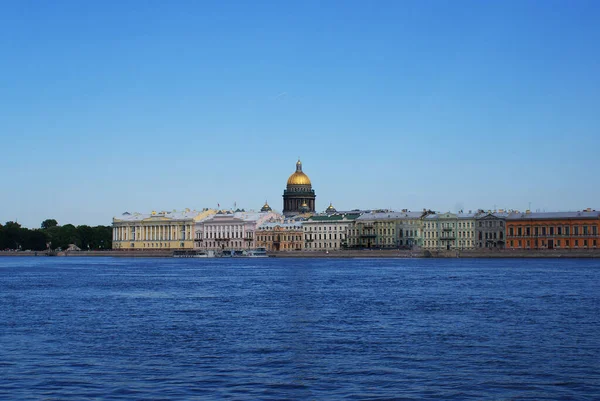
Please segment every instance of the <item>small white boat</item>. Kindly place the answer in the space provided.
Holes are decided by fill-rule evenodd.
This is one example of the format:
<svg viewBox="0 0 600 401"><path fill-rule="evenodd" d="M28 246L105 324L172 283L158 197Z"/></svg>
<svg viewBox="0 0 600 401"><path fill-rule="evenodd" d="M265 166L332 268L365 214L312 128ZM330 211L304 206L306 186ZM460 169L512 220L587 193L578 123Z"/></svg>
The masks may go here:
<svg viewBox="0 0 600 401"><path fill-rule="evenodd" d="M257 249L249 250L246 253L246 257L268 257L268 256L266 252L266 248L255 248Z"/></svg>

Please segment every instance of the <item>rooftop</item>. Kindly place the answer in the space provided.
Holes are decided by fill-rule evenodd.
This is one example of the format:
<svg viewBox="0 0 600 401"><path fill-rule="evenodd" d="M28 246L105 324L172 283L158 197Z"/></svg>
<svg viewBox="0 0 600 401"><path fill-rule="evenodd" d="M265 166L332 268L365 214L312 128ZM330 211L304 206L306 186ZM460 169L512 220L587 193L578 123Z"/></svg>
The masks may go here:
<svg viewBox="0 0 600 401"><path fill-rule="evenodd" d="M337 214L323 215L315 215L309 218L308 221L336 221L353 220L359 218L359 214L343 214L335 213Z"/></svg>
<svg viewBox="0 0 600 401"><path fill-rule="evenodd" d="M578 212L536 212L532 213L522 212L512 212L507 216L507 220L537 220L560 219L600 219L600 211L580 211Z"/></svg>
<svg viewBox="0 0 600 401"><path fill-rule="evenodd" d="M384 220L412 219L418 219L422 217L423 213L422 211L416 212L376 212L366 213L360 216L357 220L363 221Z"/></svg>
<svg viewBox="0 0 600 401"><path fill-rule="evenodd" d="M260 230L274 229L272 228L278 227L301 230L302 228L302 223L300 222L289 223L267 222L269 223L264 223L257 228Z"/></svg>
<svg viewBox="0 0 600 401"><path fill-rule="evenodd" d="M118 221L129 221L127 222L140 221L149 219L166 220L164 219L173 220L187 220L195 218L204 213L208 212L210 209L204 209L200 211L194 210L186 209L182 211L177 211L175 210L167 212L167 211L144 213L132 212L134 213L124 212L122 215L113 217L113 220Z"/></svg>

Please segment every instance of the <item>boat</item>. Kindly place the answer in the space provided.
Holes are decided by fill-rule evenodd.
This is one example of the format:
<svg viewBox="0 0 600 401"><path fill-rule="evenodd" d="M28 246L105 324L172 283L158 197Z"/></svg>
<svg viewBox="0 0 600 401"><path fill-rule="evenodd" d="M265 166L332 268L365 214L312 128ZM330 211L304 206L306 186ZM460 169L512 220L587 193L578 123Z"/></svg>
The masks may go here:
<svg viewBox="0 0 600 401"><path fill-rule="evenodd" d="M266 248L255 248L257 249L249 250L246 253L246 257L268 257L268 256L266 252Z"/></svg>
<svg viewBox="0 0 600 401"><path fill-rule="evenodd" d="M210 250L206 251L200 250L176 250L174 251L173 252L173 257L176 258L204 258L215 257L215 255L214 251Z"/></svg>

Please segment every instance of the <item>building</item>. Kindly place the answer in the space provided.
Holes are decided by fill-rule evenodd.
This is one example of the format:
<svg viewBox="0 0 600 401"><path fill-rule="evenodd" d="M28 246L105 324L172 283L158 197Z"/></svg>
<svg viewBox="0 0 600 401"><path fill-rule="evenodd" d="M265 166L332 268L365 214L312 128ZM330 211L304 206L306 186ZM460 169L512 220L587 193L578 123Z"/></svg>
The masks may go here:
<svg viewBox="0 0 600 401"><path fill-rule="evenodd" d="M194 249L194 226L217 212L211 209L204 209L200 211L185 209L184 211L160 212L153 211L149 214L133 213L125 212L119 217L113 217L113 234L112 249L118 249L154 250L159 249Z"/></svg>
<svg viewBox="0 0 600 401"><path fill-rule="evenodd" d="M504 248L506 239L506 218L509 214L501 210L497 212L489 212L485 213L481 212L476 218L476 229L475 227L476 245L477 248L496 248L500 249Z"/></svg>
<svg viewBox="0 0 600 401"><path fill-rule="evenodd" d="M475 230L477 213L452 213L448 212L441 214L430 214L425 217L423 223L423 248L429 250L475 249Z"/></svg>
<svg viewBox="0 0 600 401"><path fill-rule="evenodd" d="M387 211L382 210L362 214L356 221L354 225L350 230L349 245L352 248L411 248L415 246L421 246L422 242L421 235L424 216L431 212L426 211L420 212L411 212L405 209L401 212Z"/></svg>
<svg viewBox="0 0 600 401"><path fill-rule="evenodd" d="M506 246L511 249L593 249L598 247L600 243L599 233L600 229L600 212L588 209L580 212L553 212L549 213L513 212L506 217Z"/></svg>
<svg viewBox="0 0 600 401"><path fill-rule="evenodd" d="M429 210L424 210L421 212L412 212L404 210L397 215L396 220L397 244L399 248L407 248L411 249L416 246L421 248L423 245L423 238L422 234L423 230L423 221L426 216L434 213Z"/></svg>
<svg viewBox="0 0 600 401"><path fill-rule="evenodd" d="M268 251L272 252L285 251L299 251L304 248L303 229L301 222L268 222L259 226L256 233L257 239L257 247L264 247Z"/></svg>
<svg viewBox="0 0 600 401"><path fill-rule="evenodd" d="M354 225L350 228L348 246L351 248L376 248L389 247L384 244L388 241L392 241L390 247L395 247L395 223L390 218L392 212L384 211L379 212L368 212L361 215L356 219ZM383 238L384 234L386 238Z"/></svg>
<svg viewBox="0 0 600 401"><path fill-rule="evenodd" d="M283 214L286 216L291 216L303 213L315 213L315 202L316 196L309 178L302 170L302 164L300 160L296 163L296 170L288 179L286 188L283 194Z"/></svg>
<svg viewBox="0 0 600 401"><path fill-rule="evenodd" d="M244 250L253 249L257 247L256 231L259 226L266 222L282 221L282 216L272 211L264 212L247 212L240 210L234 211L220 211L206 219L198 222L195 226L195 248L205 250Z"/></svg>
<svg viewBox="0 0 600 401"><path fill-rule="evenodd" d="M348 233L350 228L359 216L359 214L324 214L322 215L314 215L302 223L305 243L304 249L309 251L328 250L336 250L348 248Z"/></svg>

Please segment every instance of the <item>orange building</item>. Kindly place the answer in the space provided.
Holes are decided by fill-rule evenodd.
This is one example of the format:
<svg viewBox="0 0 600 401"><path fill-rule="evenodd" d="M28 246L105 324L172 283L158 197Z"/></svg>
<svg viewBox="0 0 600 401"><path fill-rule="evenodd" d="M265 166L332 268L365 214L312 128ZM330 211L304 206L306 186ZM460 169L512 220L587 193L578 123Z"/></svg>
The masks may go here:
<svg viewBox="0 0 600 401"><path fill-rule="evenodd" d="M592 249L600 247L600 212L588 209L584 211L575 212L532 213L528 211L524 213L514 212L508 215L506 219L506 248L511 249Z"/></svg>

